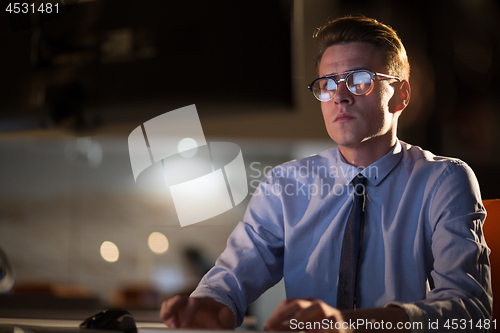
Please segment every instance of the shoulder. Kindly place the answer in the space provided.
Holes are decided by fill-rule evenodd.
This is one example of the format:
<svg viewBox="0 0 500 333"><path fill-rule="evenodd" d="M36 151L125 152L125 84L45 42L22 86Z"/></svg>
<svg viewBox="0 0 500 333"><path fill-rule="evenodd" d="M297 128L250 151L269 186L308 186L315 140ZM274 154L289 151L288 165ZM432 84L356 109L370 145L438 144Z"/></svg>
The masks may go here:
<svg viewBox="0 0 500 333"><path fill-rule="evenodd" d="M468 164L457 158L439 156L432 153L417 146L413 146L402 142L403 152L403 167L407 169L413 179L430 189L431 198L436 199L439 197L445 197L450 199L456 196L460 196L467 195L473 197L475 201L480 201L480 189L475 174Z"/></svg>
<svg viewBox="0 0 500 333"><path fill-rule="evenodd" d="M414 169L413 171L422 171L436 173L445 176L452 173L457 173L467 175L473 174L472 169L463 161L457 158L436 155L429 151L416 146L401 142L402 146L403 154L402 162L408 167Z"/></svg>

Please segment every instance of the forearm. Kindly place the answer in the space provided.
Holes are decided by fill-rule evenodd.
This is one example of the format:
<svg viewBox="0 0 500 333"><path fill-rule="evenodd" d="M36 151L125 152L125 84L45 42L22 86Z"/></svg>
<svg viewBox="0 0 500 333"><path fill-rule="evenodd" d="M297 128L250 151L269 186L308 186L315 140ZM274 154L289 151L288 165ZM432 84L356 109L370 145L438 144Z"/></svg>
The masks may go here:
<svg viewBox="0 0 500 333"><path fill-rule="evenodd" d="M227 247L218 259L215 266L205 275L192 295L198 297L210 297L230 308L237 317L237 325L241 324L248 304L257 299L260 294L279 281L282 276L282 241L266 231L263 236L259 234L248 224L243 222L238 224L229 238Z"/></svg>
<svg viewBox="0 0 500 333"><path fill-rule="evenodd" d="M481 301L477 298L458 297L454 298L435 298L431 297L426 299L412 303L399 303L398 305L405 309L411 321L422 321L425 323L424 328L429 331L452 331L459 328L461 332L475 332L479 333L490 332L494 327L491 318L491 309L486 305L488 301Z"/></svg>

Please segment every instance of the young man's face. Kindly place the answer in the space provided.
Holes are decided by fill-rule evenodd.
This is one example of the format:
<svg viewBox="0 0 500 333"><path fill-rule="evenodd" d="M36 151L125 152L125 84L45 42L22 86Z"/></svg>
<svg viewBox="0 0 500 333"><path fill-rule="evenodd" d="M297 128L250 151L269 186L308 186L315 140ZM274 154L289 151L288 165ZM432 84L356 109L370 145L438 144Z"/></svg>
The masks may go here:
<svg viewBox="0 0 500 333"><path fill-rule="evenodd" d="M363 145L386 145L394 140L397 123L397 116L391 108L389 103L394 94L394 89L390 84L395 80L381 80L375 79L373 89L366 95L358 96L351 93L343 82L338 85L336 94L332 100L325 102L320 102L327 130L330 136L341 147L357 148ZM361 69L387 74L387 70L383 63L381 53L371 44L358 42L353 42L346 44L333 45L324 52L319 68L319 77Z"/></svg>

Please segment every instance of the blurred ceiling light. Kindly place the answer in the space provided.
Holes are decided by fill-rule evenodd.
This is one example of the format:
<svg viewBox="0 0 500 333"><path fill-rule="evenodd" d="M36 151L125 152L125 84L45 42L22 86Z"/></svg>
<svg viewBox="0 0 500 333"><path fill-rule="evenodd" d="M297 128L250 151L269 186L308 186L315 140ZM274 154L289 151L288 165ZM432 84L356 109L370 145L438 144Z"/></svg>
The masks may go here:
<svg viewBox="0 0 500 333"><path fill-rule="evenodd" d="M168 294L174 294L179 293L188 288L189 284L188 282L189 278L183 269L175 264L171 264L167 266L155 266L152 275L152 280L156 288L162 292Z"/></svg>
<svg viewBox="0 0 500 333"><path fill-rule="evenodd" d="M159 232L155 232L151 233L148 239L148 244L151 250L155 253L159 254L163 253L167 251L169 247L169 243L167 237L163 234Z"/></svg>
<svg viewBox="0 0 500 333"><path fill-rule="evenodd" d="M178 149L179 154L186 158L189 158L195 156L197 152L199 146L196 140L192 138L185 138L181 140L180 140L177 146L177 151Z"/></svg>
<svg viewBox="0 0 500 333"><path fill-rule="evenodd" d="M119 256L119 251L116 245L110 241L106 241L102 243L100 250L101 255L103 259L109 262L115 262L118 260Z"/></svg>
<svg viewBox="0 0 500 333"><path fill-rule="evenodd" d="M75 161L86 163L93 168L97 168L101 165L103 158L103 151L102 147L100 143L88 137L81 137L83 138L78 138L69 142L68 143L65 148L65 154L67 159L72 162Z"/></svg>
<svg viewBox="0 0 500 333"><path fill-rule="evenodd" d="M103 153L102 146L97 142L93 141L92 144L87 151L87 157L89 165L94 168L98 168L101 164L102 163Z"/></svg>
<svg viewBox="0 0 500 333"><path fill-rule="evenodd" d="M101 46L101 58L103 62L113 62L117 61L121 62L133 60L134 44L134 33L133 29L129 28L122 28L124 29L119 29L108 31L103 40Z"/></svg>

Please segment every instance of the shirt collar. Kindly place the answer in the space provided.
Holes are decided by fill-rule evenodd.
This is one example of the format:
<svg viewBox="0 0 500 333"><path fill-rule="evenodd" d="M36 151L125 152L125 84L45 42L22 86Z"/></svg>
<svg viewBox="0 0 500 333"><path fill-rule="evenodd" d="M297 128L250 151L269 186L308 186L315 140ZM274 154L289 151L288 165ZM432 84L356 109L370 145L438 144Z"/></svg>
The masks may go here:
<svg viewBox="0 0 500 333"><path fill-rule="evenodd" d="M350 184L354 178L360 173L374 186L378 186L400 161L403 155L402 146L399 140L397 140L396 144L392 150L381 158L364 169L361 169L347 163L337 147L337 164L338 168L336 176L342 179L343 183Z"/></svg>

